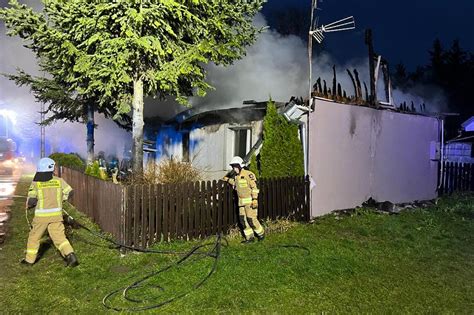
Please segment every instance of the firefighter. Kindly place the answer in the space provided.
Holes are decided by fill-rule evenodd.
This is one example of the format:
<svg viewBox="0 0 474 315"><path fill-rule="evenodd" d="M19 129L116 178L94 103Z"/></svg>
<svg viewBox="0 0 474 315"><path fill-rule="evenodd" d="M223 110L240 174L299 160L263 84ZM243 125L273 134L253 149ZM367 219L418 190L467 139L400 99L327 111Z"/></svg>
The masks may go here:
<svg viewBox="0 0 474 315"><path fill-rule="evenodd" d="M224 177L224 181L226 181L233 186L236 191L238 196L239 214L239 220L243 228L245 239L242 243L250 243L254 241L254 233L261 242L264 238L264 230L257 218L258 202L258 195L259 191L257 187L255 174L243 168L243 159L237 156L231 160L230 164L233 169L234 174L230 177Z"/></svg>
<svg viewBox="0 0 474 315"><path fill-rule="evenodd" d="M20 263L31 266L35 263L40 245L40 240L47 229L55 246L60 252L65 259L67 266L74 267L79 264L77 258L71 245L65 235L65 228L63 224L62 203L70 197L72 189L63 179L53 176L55 162L49 158L42 158L38 164L37 171L29 188L26 205L29 209L35 207L35 215L32 224L27 243L26 256Z"/></svg>

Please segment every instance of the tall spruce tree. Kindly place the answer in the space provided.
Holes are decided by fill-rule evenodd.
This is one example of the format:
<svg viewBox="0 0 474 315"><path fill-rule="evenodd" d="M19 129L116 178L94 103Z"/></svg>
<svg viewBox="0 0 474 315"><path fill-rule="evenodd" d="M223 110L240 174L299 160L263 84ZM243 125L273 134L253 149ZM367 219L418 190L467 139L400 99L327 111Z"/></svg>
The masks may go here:
<svg viewBox="0 0 474 315"><path fill-rule="evenodd" d="M277 109L274 102L270 100L267 105L267 112L263 124L263 145L260 154L260 176L263 178L268 178L294 176L304 176L304 159L302 143L298 136L299 126L287 121L282 115L278 114Z"/></svg>
<svg viewBox="0 0 474 315"><path fill-rule="evenodd" d="M252 19L261 8L265 0L236 0L231 2L224 0L168 0L164 1L126 0L117 1L55 0L44 1L44 12L36 12L15 0L11 0L8 8L0 10L0 18L4 20L10 35L16 35L29 41L28 45L44 63L42 68L52 75L60 75L74 92L82 94L99 96L99 107L110 102L117 104L117 115L132 112L133 154L133 168L135 172L143 172L143 122L144 99L146 95L164 97L171 95L183 104L187 104L187 96L195 94L203 97L210 86L206 81L205 64L211 62L221 65L228 65L245 54L245 47L254 42L259 31L252 23ZM55 66L49 69L51 63Z"/></svg>

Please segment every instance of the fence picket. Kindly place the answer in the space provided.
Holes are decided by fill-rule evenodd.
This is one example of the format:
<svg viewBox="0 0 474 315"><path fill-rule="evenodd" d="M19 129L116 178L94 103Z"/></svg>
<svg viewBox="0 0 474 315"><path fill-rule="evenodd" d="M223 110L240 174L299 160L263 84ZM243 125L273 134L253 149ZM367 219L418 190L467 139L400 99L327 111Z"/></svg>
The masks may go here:
<svg viewBox="0 0 474 315"><path fill-rule="evenodd" d="M181 238L183 234L182 235L183 224L182 220L183 204L183 192L184 194L183 187L184 185L181 183L177 184L173 184L173 190L175 191L176 213L175 219L176 221L175 226L176 224L176 236L177 238Z"/></svg>
<svg viewBox="0 0 474 315"><path fill-rule="evenodd" d="M265 178L263 188L264 186L264 195L265 213L263 218L270 218L271 216L271 210L272 206L271 199L270 186L270 182L267 178L266 180Z"/></svg>
<svg viewBox="0 0 474 315"><path fill-rule="evenodd" d="M160 184L156 186L156 191L157 197L156 195L155 217L156 225L155 223L156 233L156 242L161 242L164 237L163 230L163 199L164 193L163 186Z"/></svg>
<svg viewBox="0 0 474 315"><path fill-rule="evenodd" d="M211 200L211 226L212 224L211 232L212 234L216 234L218 230L218 222L217 218L218 214L217 215L218 209L218 201L217 192L218 194L217 185L217 181L213 179L211 186L211 195L212 193Z"/></svg>
<svg viewBox="0 0 474 315"><path fill-rule="evenodd" d="M170 221L169 222L170 210L170 198L169 185L163 185L163 209L162 207L163 215L163 219L162 223L163 229L163 238L165 241L169 241Z"/></svg>
<svg viewBox="0 0 474 315"><path fill-rule="evenodd" d="M192 201L192 214L191 219L192 235L193 239L198 237L199 226L198 221L199 223L199 215L198 211L199 207L199 182L194 182L192 186L193 187L192 196L191 203Z"/></svg>
<svg viewBox="0 0 474 315"><path fill-rule="evenodd" d="M205 206L206 198L206 182L202 181L201 184L199 198L199 225L200 223L199 230L199 234L200 238L203 238L206 234L206 224L205 220L206 212L205 213L206 205Z"/></svg>
<svg viewBox="0 0 474 315"><path fill-rule="evenodd" d="M206 230L206 235L211 235L212 231L212 185L210 181L207 181L206 186L206 191L205 212L205 219L206 227L205 232Z"/></svg>
<svg viewBox="0 0 474 315"><path fill-rule="evenodd" d="M217 185L217 192L216 196L217 200L216 225L216 232L222 233L222 221L224 205L223 200L224 195L223 186L223 182L219 181L215 184Z"/></svg>
<svg viewBox="0 0 474 315"><path fill-rule="evenodd" d="M150 245L156 242L156 234L155 236L156 230L155 228L156 224L155 218L156 212L156 185L150 185L149 207L149 227L148 225Z"/></svg>
<svg viewBox="0 0 474 315"><path fill-rule="evenodd" d="M177 223L176 220L177 214L176 203L177 199L176 188L175 190L173 186L168 184L168 191L170 195L169 200L169 231L170 239L175 239L176 237L176 227Z"/></svg>
<svg viewBox="0 0 474 315"><path fill-rule="evenodd" d="M142 215L141 220L141 244L144 249L148 244L148 219L149 211L148 207L149 203L149 185L144 185L143 187L142 185L141 204L141 210Z"/></svg>

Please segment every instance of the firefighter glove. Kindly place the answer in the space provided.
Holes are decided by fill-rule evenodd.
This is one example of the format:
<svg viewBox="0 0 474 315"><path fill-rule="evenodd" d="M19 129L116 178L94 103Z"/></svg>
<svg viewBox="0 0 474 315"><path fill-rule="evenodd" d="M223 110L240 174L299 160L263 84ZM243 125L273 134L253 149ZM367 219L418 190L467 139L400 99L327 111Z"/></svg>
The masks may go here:
<svg viewBox="0 0 474 315"><path fill-rule="evenodd" d="M75 222L74 218L69 215L65 215L64 214L63 219L66 224L71 226L75 226L76 222Z"/></svg>
<svg viewBox="0 0 474 315"><path fill-rule="evenodd" d="M252 202L252 208L258 208L258 200L257 199L253 199Z"/></svg>

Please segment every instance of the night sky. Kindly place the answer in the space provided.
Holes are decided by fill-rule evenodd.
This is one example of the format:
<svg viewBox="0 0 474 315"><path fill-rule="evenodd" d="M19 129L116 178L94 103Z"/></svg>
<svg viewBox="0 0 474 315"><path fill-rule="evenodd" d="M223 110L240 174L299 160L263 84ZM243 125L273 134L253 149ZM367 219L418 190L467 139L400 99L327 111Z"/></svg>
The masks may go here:
<svg viewBox="0 0 474 315"><path fill-rule="evenodd" d="M339 61L366 56L367 49L364 43L364 29L372 28L374 35L374 43L376 52L387 58L393 65L401 62L406 65L409 70L413 70L418 65L423 65L427 63L429 57L428 52L435 38L439 38L445 46L450 46L454 39L459 39L462 47L467 50L474 51L474 0L456 0L452 1L436 0L400 0L396 1L378 0L322 0L319 5L322 10L318 12L320 24L326 24L347 16L354 15L356 22L356 30L339 33L333 33L326 36L324 49ZM271 25L275 25L275 12L288 8L295 7L310 12L311 0L269 0L265 6L263 12Z"/></svg>

